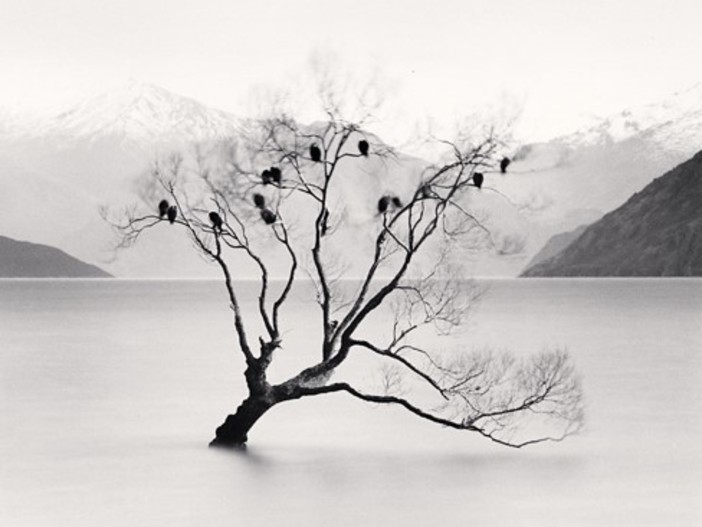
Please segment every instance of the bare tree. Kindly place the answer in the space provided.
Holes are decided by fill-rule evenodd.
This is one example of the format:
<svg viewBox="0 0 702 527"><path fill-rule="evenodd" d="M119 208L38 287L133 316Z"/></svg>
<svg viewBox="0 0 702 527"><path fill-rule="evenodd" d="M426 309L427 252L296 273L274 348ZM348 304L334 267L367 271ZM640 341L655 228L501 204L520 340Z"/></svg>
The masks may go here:
<svg viewBox="0 0 702 527"><path fill-rule="evenodd" d="M582 422L581 385L566 353L557 349L524 360L498 353L435 349L432 345L465 323L466 314L481 292L455 270L454 248L492 243L490 231L471 210L471 196L491 189L482 180L498 173L502 145L493 132L474 142L466 137L440 142L446 152L436 164L423 164L400 193L379 193L365 205L369 221L363 228L368 250L346 265L342 249L355 227L344 195L349 179L361 173L382 179L378 171L389 167L402 172L408 159L366 131L366 115L352 122L344 119L333 97L325 97L325 121L305 127L284 113L243 123L238 138L191 156L176 155L154 164L150 179L152 212L131 208L115 222L123 247L133 244L144 231L173 224L188 235L197 251L220 268L233 315L233 326L242 358L248 395L218 429L210 445L235 446L246 444L248 431L273 406L288 401L340 391L369 403L400 406L418 418L451 428L473 432L510 448L561 439L579 430ZM293 376L274 384L266 372L284 345L283 319L295 283L311 279L317 291L319 340L307 344L319 350L313 362ZM380 389L371 393L349 382L333 381L334 372L353 354L365 354L377 361L382 380ZM256 311L244 313L234 270L247 263L257 270L259 284ZM382 320L386 332L367 332L366 327L373 318ZM273 281L273 268L279 269L284 261L283 281ZM261 334L252 338L250 317L255 318ZM340 279L351 276L359 279L351 282Z"/></svg>

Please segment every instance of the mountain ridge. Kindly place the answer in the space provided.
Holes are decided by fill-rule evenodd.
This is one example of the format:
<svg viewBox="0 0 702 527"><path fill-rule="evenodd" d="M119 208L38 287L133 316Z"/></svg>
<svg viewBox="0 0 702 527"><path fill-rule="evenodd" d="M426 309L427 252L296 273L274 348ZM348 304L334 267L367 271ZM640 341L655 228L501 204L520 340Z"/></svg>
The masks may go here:
<svg viewBox="0 0 702 527"><path fill-rule="evenodd" d="M0 235L0 278L108 278L113 276L96 266L82 261L57 248L47 245L17 240Z"/></svg>
<svg viewBox="0 0 702 527"><path fill-rule="evenodd" d="M600 220L591 225L574 241L557 254L527 269L521 276L702 276L702 150L695 156L654 180L634 195L622 206L608 213Z"/></svg>
<svg viewBox="0 0 702 527"><path fill-rule="evenodd" d="M162 262L163 246L150 252L140 246L113 263L108 252L109 229L98 216L99 207L133 204L138 198L134 190L154 159L170 151L181 151L194 145L217 144L236 131L242 122L232 115L145 83L134 82L85 100L48 119L27 121L12 119L1 134L0 185L20 194L21 205L13 195L0 195L0 222L8 235L56 245L85 260L104 261L110 270L122 276L159 276L168 268L168 276L178 276L174 261L182 267L184 276L202 276L200 259L175 258ZM702 85L698 85L660 103L626 110L593 126L547 142L529 145L516 155L507 177L493 176L486 184L507 195L521 219L508 219L527 241L523 254L476 266L473 272L516 276L552 235L592 221L626 201L638 189L688 157L693 144L702 144ZM28 207L44 221L51 220L55 229L43 229L41 223L23 221L21 207ZM495 215L511 214L500 209Z"/></svg>

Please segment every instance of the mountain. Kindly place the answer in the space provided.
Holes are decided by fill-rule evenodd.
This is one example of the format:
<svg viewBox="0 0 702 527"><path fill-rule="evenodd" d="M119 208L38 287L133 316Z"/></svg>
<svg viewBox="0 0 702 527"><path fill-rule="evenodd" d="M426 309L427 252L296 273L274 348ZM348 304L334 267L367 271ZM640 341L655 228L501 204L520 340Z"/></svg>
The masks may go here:
<svg viewBox="0 0 702 527"><path fill-rule="evenodd" d="M0 221L5 235L56 246L82 259L99 263L115 275L151 277L210 276L211 272L185 242L170 231L153 236L115 258L112 231L99 215L101 206L116 210L139 203L145 174L155 160L175 151L192 151L195 144L205 149L235 134L241 123L234 116L150 84L130 82L45 118L24 119L16 114L0 117ZM486 173L485 192L473 202L482 218L493 217L492 231L499 251L513 254L473 265L472 273L494 275L517 275L552 235L591 223L619 205L654 178L690 157L702 142L702 85L655 104L628 110L601 120L594 125L545 143L527 144L516 151L507 176ZM363 173L348 173L344 199L349 212L365 219L365 205L374 192L396 191L387 185L410 185L425 163L405 157L403 162L386 166L366 162ZM411 173L411 177L402 179L402 173Z"/></svg>
<svg viewBox="0 0 702 527"><path fill-rule="evenodd" d="M620 206L633 194L664 173L693 156L702 147L702 83L652 104L626 109L618 113L598 120L592 125L547 142L526 144L512 151L513 162L508 171L511 177L494 176L488 182L509 198L522 213L524 229L529 235L521 263L521 269L556 234L572 230L580 225L593 223L605 213Z"/></svg>
<svg viewBox="0 0 702 527"><path fill-rule="evenodd" d="M174 152L218 142L232 135L238 125L236 119L231 115L149 84L132 82L98 95L48 117L7 120L0 134L0 219L4 233L18 239L29 239L58 247L85 260L98 262L115 274L125 276L173 277L202 275L202 261L196 256L169 254L170 245L164 240L143 244L115 258L113 232L99 214L102 207L118 210L139 202L140 183L153 161Z"/></svg>
<svg viewBox="0 0 702 527"><path fill-rule="evenodd" d="M81 261L58 249L45 245L26 242L0 236L0 277L7 278L29 277L34 278L64 277L77 278L106 278L112 276L96 266Z"/></svg>
<svg viewBox="0 0 702 527"><path fill-rule="evenodd" d="M79 140L95 144L103 140L119 141L135 146L151 146L155 144L191 143L229 137L236 131L237 120L230 114L204 105L190 98L178 95L154 85L130 80L125 84L90 98L47 119L35 119L22 125L15 125L19 133L27 138L35 138L69 144Z"/></svg>
<svg viewBox="0 0 702 527"><path fill-rule="evenodd" d="M702 151L691 159L650 183L641 191L633 195L626 203L587 228L578 238L558 254L528 269L523 276L702 276Z"/></svg>
<svg viewBox="0 0 702 527"><path fill-rule="evenodd" d="M557 234L551 237L541 250L532 258L525 268L527 270L555 256L563 251L572 243L587 229L588 225L582 225L573 230Z"/></svg>

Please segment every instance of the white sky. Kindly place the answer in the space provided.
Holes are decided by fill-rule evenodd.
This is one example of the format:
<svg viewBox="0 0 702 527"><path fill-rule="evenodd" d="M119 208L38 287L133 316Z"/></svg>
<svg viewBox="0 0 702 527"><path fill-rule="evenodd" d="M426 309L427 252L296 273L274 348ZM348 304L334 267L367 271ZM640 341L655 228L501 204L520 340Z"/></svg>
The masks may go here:
<svg viewBox="0 0 702 527"><path fill-rule="evenodd" d="M332 54L360 78L379 72L385 83L388 97L405 118L430 116L443 121L486 104L523 103L520 132L544 138L574 129L593 114L602 115L665 97L702 80L699 57L702 53L702 4L697 0L421 0L257 0L0 0L0 103L29 106L59 101L88 88L108 85L130 77L150 82L240 115L251 111L252 93L263 86L283 85L306 71L311 54Z"/></svg>

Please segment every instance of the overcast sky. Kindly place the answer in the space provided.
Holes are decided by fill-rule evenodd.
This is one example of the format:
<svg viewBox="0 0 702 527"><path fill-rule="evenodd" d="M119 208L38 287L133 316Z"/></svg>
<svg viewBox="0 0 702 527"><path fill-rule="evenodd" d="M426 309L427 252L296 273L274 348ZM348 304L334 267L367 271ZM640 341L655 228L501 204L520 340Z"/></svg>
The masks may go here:
<svg viewBox="0 0 702 527"><path fill-rule="evenodd" d="M591 115L603 115L660 98L702 81L699 58L702 48L702 4L697 0L501 0L481 1L459 0L293 0L104 0L1 0L0 5L0 103L22 105L60 101L89 88L107 86L130 77L150 82L237 114L250 113L253 93L265 86L284 85L307 70L311 55L334 56L359 78L379 74L390 100L408 115L444 120L487 104L521 105L523 110L519 128L522 132L546 137L576 128Z"/></svg>

